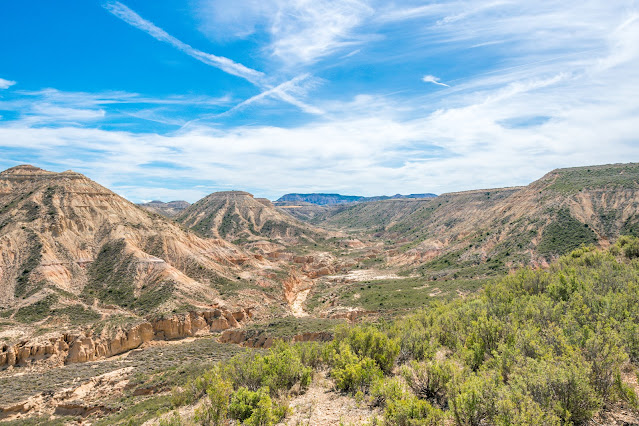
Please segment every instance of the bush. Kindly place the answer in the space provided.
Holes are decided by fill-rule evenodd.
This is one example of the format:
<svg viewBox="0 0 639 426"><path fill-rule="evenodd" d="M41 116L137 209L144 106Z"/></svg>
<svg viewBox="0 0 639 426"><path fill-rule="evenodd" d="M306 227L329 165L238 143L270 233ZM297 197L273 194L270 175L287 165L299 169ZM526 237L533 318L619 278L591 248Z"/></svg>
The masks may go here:
<svg viewBox="0 0 639 426"><path fill-rule="evenodd" d="M469 377L464 381L460 383L461 379L456 378L451 384L452 390L450 400L455 423L460 426L477 426L494 418L496 412L497 388L499 384L498 375L493 375L489 372L485 372L481 374L471 373Z"/></svg>
<svg viewBox="0 0 639 426"><path fill-rule="evenodd" d="M370 391L370 405L373 406L385 407L389 401L404 399L409 395L405 385L400 378L396 377L391 378L383 378L374 382L371 386Z"/></svg>
<svg viewBox="0 0 639 426"><path fill-rule="evenodd" d="M385 374L390 374L400 350L398 340L389 338L386 334L372 327L354 327L349 329L344 328L338 331L335 336L334 345L338 345L342 342L346 342L357 356L361 359L368 357L374 361Z"/></svg>
<svg viewBox="0 0 639 426"><path fill-rule="evenodd" d="M503 387L497 400L495 423L500 425L507 426L559 426L561 423L560 419L552 412L544 411L530 396L519 389L508 387Z"/></svg>
<svg viewBox="0 0 639 426"><path fill-rule="evenodd" d="M260 388L265 387L269 388L273 396L282 390L289 390L298 383L301 389L306 389L310 384L312 377L312 368L303 365L299 352L292 345L288 345L280 341L265 355L251 353L232 358L224 367L224 374L234 383L235 387L245 387L250 390L255 391Z"/></svg>
<svg viewBox="0 0 639 426"><path fill-rule="evenodd" d="M229 407L229 411L232 417L242 422L242 424L254 426L269 426L274 424L286 416L288 409L287 405L274 403L269 394L270 392L268 388L260 388L257 392L251 391L244 387L241 387L232 395Z"/></svg>
<svg viewBox="0 0 639 426"><path fill-rule="evenodd" d="M427 399L437 404L441 407L447 406L447 386L453 375L453 369L450 363L440 362L433 360L428 362L422 362L414 361L402 368L401 372L411 390L418 396L423 399Z"/></svg>
<svg viewBox="0 0 639 426"><path fill-rule="evenodd" d="M553 413L564 422L570 422L578 424L589 420L601 405L600 398L590 384L589 376L591 370L588 363L578 357L570 359L549 361L528 359L526 364L515 369L511 378L513 385L525 391L541 407L546 411Z"/></svg>
<svg viewBox="0 0 639 426"><path fill-rule="evenodd" d="M409 395L401 399L394 399L389 401L384 412L384 424L390 426L412 426L441 425L444 419L444 413L439 409L432 407L427 401L421 400L412 395Z"/></svg>
<svg viewBox="0 0 639 426"><path fill-rule="evenodd" d="M630 236L621 236L617 241L616 245L623 253L626 258L631 259L639 257L639 238L634 237Z"/></svg>
<svg viewBox="0 0 639 426"><path fill-rule="evenodd" d="M345 392L355 393L359 391L366 392L373 382L382 378L383 374L375 362L370 358L365 358L361 360L351 363L346 363L341 367L335 368L331 371L331 375L334 379L336 388Z"/></svg>
<svg viewBox="0 0 639 426"><path fill-rule="evenodd" d="M374 380L381 378L383 374L375 362L369 358L360 359L353 351L350 346L346 341L342 341L335 345L331 345L331 351L329 356L331 367L331 375L335 380L335 384L336 388L342 391L354 393L367 390Z"/></svg>
<svg viewBox="0 0 639 426"><path fill-rule="evenodd" d="M233 388L230 382L222 379L216 370L215 373L208 382L206 392L208 398L205 402L195 413L195 420L204 425L218 426L225 424L228 417L229 405L229 395L231 395Z"/></svg>

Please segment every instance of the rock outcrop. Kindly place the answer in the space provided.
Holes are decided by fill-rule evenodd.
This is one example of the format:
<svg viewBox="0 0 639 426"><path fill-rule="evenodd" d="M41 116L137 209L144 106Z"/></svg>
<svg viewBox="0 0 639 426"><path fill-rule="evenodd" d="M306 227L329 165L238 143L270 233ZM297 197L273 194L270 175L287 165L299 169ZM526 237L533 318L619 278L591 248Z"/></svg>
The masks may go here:
<svg viewBox="0 0 639 426"><path fill-rule="evenodd" d="M218 332L243 325L251 319L252 313L249 308L232 311L222 308L218 308L209 311L184 313L140 323L125 330L120 328L114 332L97 335L87 331L79 333L66 333L52 337L36 339L32 341L23 341L13 345L0 345L0 368L25 365L42 360L53 358L65 364L92 361L120 354L135 349L152 340L169 340L190 337L200 334L212 332Z"/></svg>

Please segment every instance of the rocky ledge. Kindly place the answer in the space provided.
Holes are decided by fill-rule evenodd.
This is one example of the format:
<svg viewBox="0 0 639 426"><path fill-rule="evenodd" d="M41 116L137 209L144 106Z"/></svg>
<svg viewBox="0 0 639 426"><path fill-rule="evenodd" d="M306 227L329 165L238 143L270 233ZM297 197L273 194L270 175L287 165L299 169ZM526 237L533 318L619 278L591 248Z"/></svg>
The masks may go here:
<svg viewBox="0 0 639 426"><path fill-rule="evenodd" d="M66 333L44 339L36 339L32 341L25 341L12 345L0 345L0 369L12 366L22 366L42 360L53 359L66 364L91 361L116 355L132 350L151 340L170 340L194 336L201 333L218 332L239 327L250 319L252 315L249 308L232 311L222 308L218 308L209 311L185 313L143 322L126 329L119 328L113 333L96 335L89 331L74 333Z"/></svg>

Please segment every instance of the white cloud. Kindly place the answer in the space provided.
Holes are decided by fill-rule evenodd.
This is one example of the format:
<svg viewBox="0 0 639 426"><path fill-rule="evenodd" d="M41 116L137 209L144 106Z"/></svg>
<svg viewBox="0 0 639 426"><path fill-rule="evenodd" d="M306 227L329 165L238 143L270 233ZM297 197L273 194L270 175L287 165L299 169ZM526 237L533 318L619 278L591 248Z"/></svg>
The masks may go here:
<svg viewBox="0 0 639 426"><path fill-rule="evenodd" d="M431 83L437 85L438 85L446 87L450 87L449 85L440 82L440 78L436 77L432 75L425 75L422 77L422 81L427 83Z"/></svg>
<svg viewBox="0 0 639 426"><path fill-rule="evenodd" d="M354 31L375 11L365 0L276 0L248 1L239 8L234 4L224 0L199 0L199 15L202 20L204 30L218 38L228 37L229 32L237 37L250 36L259 26L267 32L271 40L264 50L288 65L309 64L343 49L357 45L370 38Z"/></svg>
<svg viewBox="0 0 639 426"><path fill-rule="evenodd" d="M4 79L0 78L0 89L7 89L12 86L16 84L16 82L14 81Z"/></svg>
<svg viewBox="0 0 639 426"><path fill-rule="evenodd" d="M462 78L441 83L435 76L426 76L425 82L452 86L446 90L397 96L353 94L350 101L318 100L316 106L298 105L323 111L324 115L286 128L256 124L228 127L197 122L174 133L164 134L109 131L68 123L52 128L28 120L56 116L55 108L31 108L29 117L0 124L0 146L29 154L8 154L10 160L29 159L65 169L74 168L134 199L186 198L190 201L212 189L231 188L250 190L264 196L276 197L285 192L327 190L367 195L418 192L436 192L524 184L557 167L632 161L639 160L636 117L639 106L639 23L636 7L627 2L512 2L492 3L492 8L477 10L471 2L443 2L431 7L415 6L408 10L395 9L394 22L427 17L430 21L416 37L460 49L496 40L508 40L493 47L508 50L495 67L474 75L470 69ZM58 110L89 122L97 118L103 109L109 116L113 103L145 98L139 95L103 95L100 99L61 92L50 92L38 102L72 111ZM264 88L263 93L236 106L263 105L267 98L291 95L296 102L312 79L304 74L279 86ZM347 25L330 41L337 49L365 19ZM165 184L161 180L179 180L187 190L182 198ZM147 167L153 158L173 162L174 167ZM150 120L158 111L142 110ZM310 54L309 62L324 57ZM264 4L284 6L264 0Z"/></svg>

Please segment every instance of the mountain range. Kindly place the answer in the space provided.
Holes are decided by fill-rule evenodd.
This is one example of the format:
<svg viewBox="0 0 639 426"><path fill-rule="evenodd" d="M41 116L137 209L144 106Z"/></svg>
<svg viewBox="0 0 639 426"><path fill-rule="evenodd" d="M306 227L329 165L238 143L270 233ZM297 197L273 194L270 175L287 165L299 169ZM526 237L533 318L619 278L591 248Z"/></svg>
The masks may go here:
<svg viewBox="0 0 639 426"><path fill-rule="evenodd" d="M478 283L487 277L499 276L525 265L544 267L550 260L584 244L607 246L622 234L639 235L639 163L556 169L527 186L448 193L432 198L395 198L373 201L317 205L304 201L271 202L241 191L216 192L189 206L187 202L134 204L80 174L70 171L56 173L25 165L0 172L0 313L3 323L0 334L10 341L98 324L133 324L188 313L206 325L226 312L222 329L238 325L237 320L250 311L253 322L267 321L283 317L354 318L364 312L388 312L388 297L397 299L401 293L377 289L371 300L353 291L353 283L383 279L392 284L406 276L422 284L405 289L413 293L434 281ZM176 325L172 336L186 336L192 329ZM74 359L89 359L98 355L97 349L88 356L73 355ZM439 297L437 291L428 291L429 297Z"/></svg>
<svg viewBox="0 0 639 426"><path fill-rule="evenodd" d="M358 202L370 202L391 199L412 199L433 198L438 195L430 193L404 195L398 194L391 196L374 196L370 197L360 196L354 196L337 194L323 193L312 193L308 194L290 193L279 198L275 203L283 205L300 202L321 205L346 204Z"/></svg>

